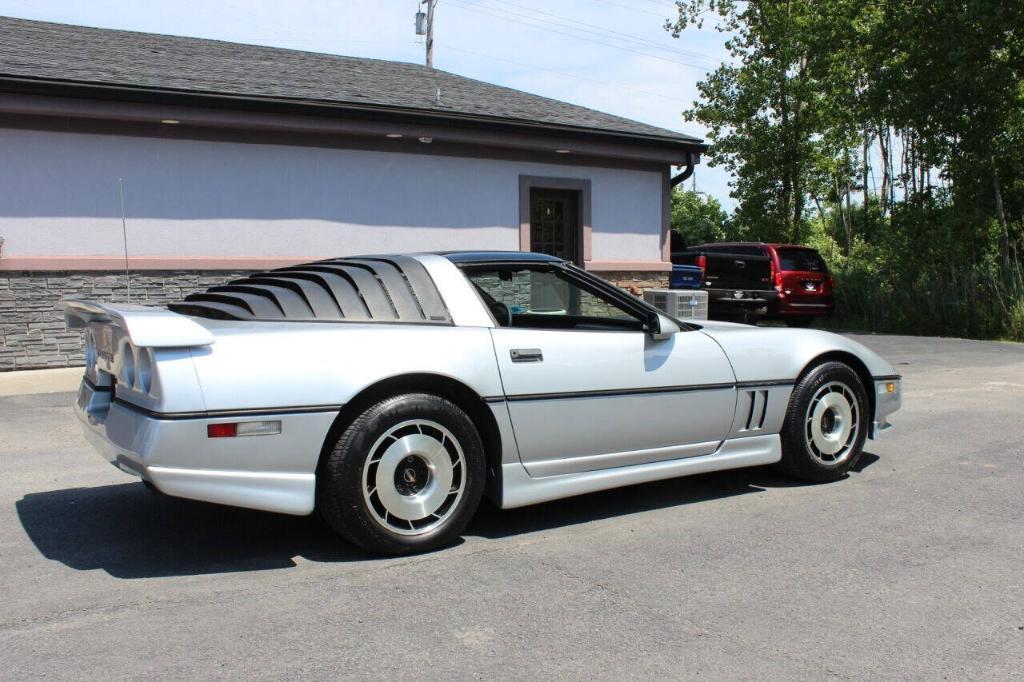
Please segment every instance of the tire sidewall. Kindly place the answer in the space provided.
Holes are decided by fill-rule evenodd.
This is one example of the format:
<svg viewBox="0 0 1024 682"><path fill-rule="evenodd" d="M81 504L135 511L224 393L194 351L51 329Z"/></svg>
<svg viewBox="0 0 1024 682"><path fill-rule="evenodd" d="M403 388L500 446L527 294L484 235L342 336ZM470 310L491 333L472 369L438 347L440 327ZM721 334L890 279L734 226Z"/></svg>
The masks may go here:
<svg viewBox="0 0 1024 682"><path fill-rule="evenodd" d="M854 370L841 362L826 362L812 369L799 379L794 389L782 434L783 454L783 466L791 473L802 479L812 481L832 481L843 477L859 460L866 440L870 415L867 395L861 380ZM855 396L859 417L859 426L852 453L841 462L832 465L821 461L810 452L805 424L806 413L815 394L821 387L830 382L839 382L847 386Z"/></svg>
<svg viewBox="0 0 1024 682"><path fill-rule="evenodd" d="M485 459L480 436L466 413L448 400L435 395L418 393L395 396L381 401L369 408L345 430L333 448L321 473L319 501L322 513L333 528L351 541L372 552L387 554L402 554L427 551L451 542L462 532L477 509L484 489ZM374 444L383 434L399 423L415 419L432 420L448 429L459 442L466 464L465 488L454 512L436 527L420 535L404 535L388 530L374 518L363 493L364 466Z"/></svg>

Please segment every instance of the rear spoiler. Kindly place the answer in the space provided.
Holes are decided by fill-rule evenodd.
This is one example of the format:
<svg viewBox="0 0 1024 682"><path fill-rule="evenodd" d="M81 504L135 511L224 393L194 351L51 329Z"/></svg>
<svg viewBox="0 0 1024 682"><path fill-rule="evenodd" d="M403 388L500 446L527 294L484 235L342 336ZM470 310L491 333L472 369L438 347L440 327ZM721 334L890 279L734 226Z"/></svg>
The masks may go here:
<svg viewBox="0 0 1024 682"><path fill-rule="evenodd" d="M122 329L129 337L132 344L137 347L184 347L212 345L216 339L208 329L180 314L152 307L130 304L109 304L79 299L64 299L66 326L70 329L81 329L93 322L111 323Z"/></svg>

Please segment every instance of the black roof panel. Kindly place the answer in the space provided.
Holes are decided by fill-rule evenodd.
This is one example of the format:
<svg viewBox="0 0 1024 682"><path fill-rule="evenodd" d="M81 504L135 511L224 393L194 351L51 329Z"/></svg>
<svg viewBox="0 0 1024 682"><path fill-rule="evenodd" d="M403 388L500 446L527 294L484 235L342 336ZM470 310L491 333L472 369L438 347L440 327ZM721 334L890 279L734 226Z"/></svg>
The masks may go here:
<svg viewBox="0 0 1024 682"><path fill-rule="evenodd" d="M464 264L468 263L509 262L509 261L534 263L539 262L565 262L561 259L547 254L530 252L510 251L455 251L451 252L437 252L454 263Z"/></svg>

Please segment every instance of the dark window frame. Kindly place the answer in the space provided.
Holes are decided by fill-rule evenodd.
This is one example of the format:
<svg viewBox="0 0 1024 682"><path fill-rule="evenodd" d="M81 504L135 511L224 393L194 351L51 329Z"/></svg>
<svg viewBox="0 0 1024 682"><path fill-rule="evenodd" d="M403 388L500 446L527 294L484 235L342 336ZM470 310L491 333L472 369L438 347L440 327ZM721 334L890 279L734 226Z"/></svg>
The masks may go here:
<svg viewBox="0 0 1024 682"><path fill-rule="evenodd" d="M531 190L535 189L577 192L579 199L577 209L579 232L577 236L578 251L576 264L582 267L586 263L592 261L592 230L591 183L590 178L577 178L519 175L519 184L520 251L531 251Z"/></svg>

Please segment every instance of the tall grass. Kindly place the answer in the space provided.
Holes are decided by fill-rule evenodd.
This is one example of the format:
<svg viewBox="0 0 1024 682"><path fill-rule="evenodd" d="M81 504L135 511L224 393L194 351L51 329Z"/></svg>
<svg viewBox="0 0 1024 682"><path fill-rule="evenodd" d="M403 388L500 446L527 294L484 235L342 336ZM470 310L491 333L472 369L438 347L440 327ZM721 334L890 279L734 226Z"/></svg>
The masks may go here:
<svg viewBox="0 0 1024 682"><path fill-rule="evenodd" d="M891 333L1024 341L1024 278L1020 262L1015 257L1008 265L956 263L937 269L929 268L914 274L885 267L873 268L870 263L851 259L837 264L833 272L836 281L836 312L833 322L841 327Z"/></svg>
<svg viewBox="0 0 1024 682"><path fill-rule="evenodd" d="M851 238L845 234L838 214L833 210L809 225L809 243L822 253L836 280L836 312L831 323L846 328L892 333L1024 341L1024 241L1019 223L1011 224L1010 239L1004 242L1006 232L995 220L981 213L960 210L949 193L918 195L893 207L887 216L881 215L877 201L868 215L856 207L850 219L858 228ZM1002 257L1003 243L1009 245L1009 258Z"/></svg>

